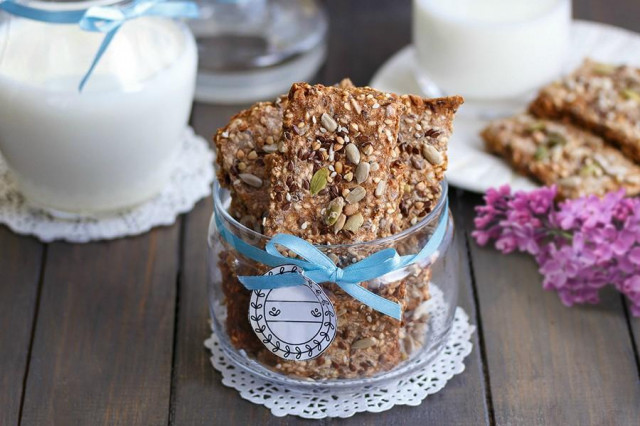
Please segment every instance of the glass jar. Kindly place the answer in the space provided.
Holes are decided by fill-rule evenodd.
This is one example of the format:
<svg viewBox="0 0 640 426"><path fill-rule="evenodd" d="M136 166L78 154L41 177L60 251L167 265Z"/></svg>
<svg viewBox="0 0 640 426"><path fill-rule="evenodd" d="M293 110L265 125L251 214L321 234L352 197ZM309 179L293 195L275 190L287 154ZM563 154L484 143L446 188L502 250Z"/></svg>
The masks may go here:
<svg viewBox="0 0 640 426"><path fill-rule="evenodd" d="M0 151L20 189L30 203L54 211L85 213L119 210L143 202L158 193L168 181L181 146L192 103L197 65L197 51L193 36L183 23L165 17L142 17L126 21L115 35L81 92L78 86L96 56L106 33L85 31L76 23L65 24L41 22L0 12ZM131 3L111 0L74 2L19 0L15 3L51 12L85 11L94 6L122 7Z"/></svg>
<svg viewBox="0 0 640 426"><path fill-rule="evenodd" d="M231 201L229 192L216 183L214 190L214 210L208 234L209 254L209 301L214 330L225 353L235 365L259 376L280 384L301 389L342 387L347 388L380 383L408 374L434 360L444 346L450 332L457 303L460 255L453 241L453 222L446 204L447 184L443 183L442 196L434 210L420 222L401 233L374 241L347 245L315 246L342 268L384 249L393 248L400 256L416 254L432 239L442 238L433 255L360 285L389 300L399 302L402 307L402 320L398 321L361 303L344 292L333 282L318 283L333 305L337 321L336 336L321 355L307 361L284 359L273 354L256 335L249 319L251 292L240 283L238 276L260 276L272 268L247 257L235 249L239 244L229 244L229 234L253 247L263 250L270 238L239 223L227 211Z"/></svg>

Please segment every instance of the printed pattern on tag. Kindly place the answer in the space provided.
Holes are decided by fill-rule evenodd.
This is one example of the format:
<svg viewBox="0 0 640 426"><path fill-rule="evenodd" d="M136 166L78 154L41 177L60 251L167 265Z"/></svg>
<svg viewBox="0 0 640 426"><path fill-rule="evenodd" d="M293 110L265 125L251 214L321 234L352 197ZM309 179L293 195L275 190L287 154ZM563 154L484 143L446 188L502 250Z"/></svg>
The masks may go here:
<svg viewBox="0 0 640 426"><path fill-rule="evenodd" d="M252 292L249 311L249 320L255 333L265 346L275 354L283 359L300 361L312 359L320 355L332 342L336 333L336 317L334 307L320 286L315 282L304 276L302 269L295 265L284 265L273 268L264 275L277 275L293 273L298 273L306 280L304 285L265 290L256 290Z"/></svg>

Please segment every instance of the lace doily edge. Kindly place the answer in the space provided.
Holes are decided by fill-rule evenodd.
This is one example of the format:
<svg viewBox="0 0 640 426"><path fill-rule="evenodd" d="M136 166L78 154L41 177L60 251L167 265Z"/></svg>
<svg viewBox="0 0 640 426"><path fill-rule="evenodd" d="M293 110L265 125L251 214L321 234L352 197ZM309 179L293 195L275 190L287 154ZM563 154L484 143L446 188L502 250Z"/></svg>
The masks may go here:
<svg viewBox="0 0 640 426"><path fill-rule="evenodd" d="M233 382L225 377L220 365L213 354L214 338L213 334L205 340L204 345L212 354L210 361L215 370L221 374L222 378L221 382L224 386L235 389L240 395L244 399L257 405L261 405L268 409L275 417L284 417L288 415L293 415L308 419L339 418L348 418L363 412L380 413L400 405L413 406L419 406L428 396L441 391L452 378L464 372L466 368L464 361L472 352L473 346L471 339L477 328L471 324L469 316L461 307L456 307L455 317L459 316L465 327L459 338L459 343L462 347L460 362L453 371L449 371L441 377L441 384L431 389L421 389L415 393L419 394L413 399L394 400L388 399L385 403L374 406L361 405L347 412L310 414L298 410L293 411L271 404L269 399L264 399L234 386ZM404 377L391 385L396 386L402 382L418 375L429 367L428 365L415 371L412 376ZM295 395L296 391L288 390L290 394ZM378 388L386 388L391 387L387 385ZM442 354L432 363L437 361Z"/></svg>
<svg viewBox="0 0 640 426"><path fill-rule="evenodd" d="M215 172L214 171L215 154L202 137L196 134L192 128L188 126L185 133L185 137L199 139L204 146L198 148L203 149L205 160L212 167L205 169L205 174L197 187L189 188L189 198L182 198L182 204L178 206L166 216L144 224L135 229L125 230L103 231L99 234L90 233L84 234L69 234L52 232L48 235L30 227L20 226L20 222L5 219L0 216L0 223L16 234L35 238L42 243L50 243L58 241L81 244L96 241L105 241L145 234L154 228L172 226L180 215L190 212L200 200L211 195Z"/></svg>

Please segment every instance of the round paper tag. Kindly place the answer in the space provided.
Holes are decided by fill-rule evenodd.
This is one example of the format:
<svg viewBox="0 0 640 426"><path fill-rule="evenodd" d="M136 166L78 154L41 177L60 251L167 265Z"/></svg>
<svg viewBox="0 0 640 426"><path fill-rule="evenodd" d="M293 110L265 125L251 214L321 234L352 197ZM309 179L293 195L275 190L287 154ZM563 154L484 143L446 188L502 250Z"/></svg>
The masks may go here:
<svg viewBox="0 0 640 426"><path fill-rule="evenodd" d="M285 359L302 361L314 358L318 356L329 347L336 334L336 317L334 307L320 286L308 278L304 276L302 269L295 265L284 265L271 269L266 275L278 275L292 273L301 274L305 280L304 285L267 290L256 290L252 292L249 313L249 320L255 333L265 346L278 356Z"/></svg>

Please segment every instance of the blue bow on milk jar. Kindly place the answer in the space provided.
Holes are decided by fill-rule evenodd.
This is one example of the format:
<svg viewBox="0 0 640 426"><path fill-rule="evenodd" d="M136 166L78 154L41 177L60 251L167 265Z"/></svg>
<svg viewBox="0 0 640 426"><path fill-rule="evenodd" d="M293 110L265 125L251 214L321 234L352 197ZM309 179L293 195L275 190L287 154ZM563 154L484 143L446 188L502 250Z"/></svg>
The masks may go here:
<svg viewBox="0 0 640 426"><path fill-rule="evenodd" d="M197 50L193 36L180 19L197 17L199 9L191 2L153 0L119 1L113 0L70 2L51 1L0 0L0 152L28 203L51 210L83 214L119 210L143 202L158 193L168 181L184 136L192 102L197 66Z"/></svg>

